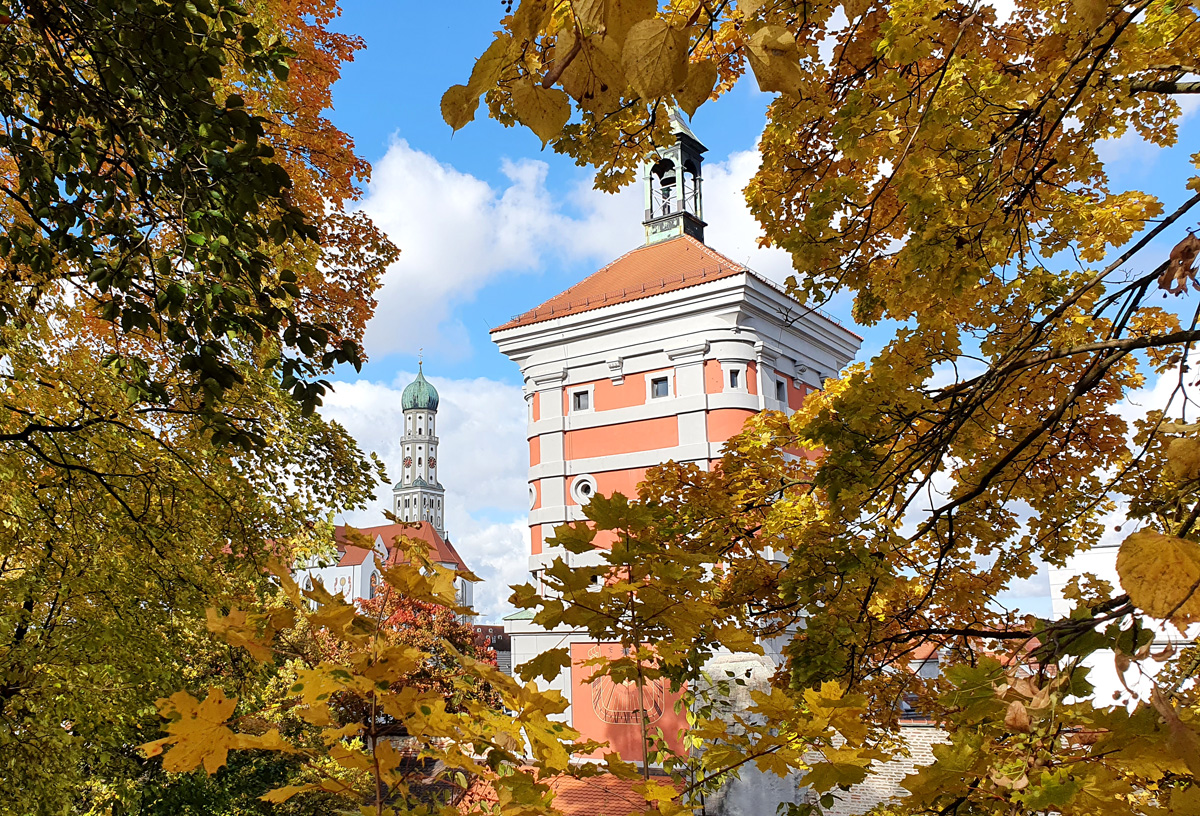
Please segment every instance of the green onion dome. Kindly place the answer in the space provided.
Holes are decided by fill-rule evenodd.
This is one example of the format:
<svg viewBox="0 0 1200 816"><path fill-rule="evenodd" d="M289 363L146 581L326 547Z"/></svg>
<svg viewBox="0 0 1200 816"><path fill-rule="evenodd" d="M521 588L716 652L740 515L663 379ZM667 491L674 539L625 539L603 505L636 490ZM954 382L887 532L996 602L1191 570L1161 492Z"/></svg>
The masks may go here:
<svg viewBox="0 0 1200 816"><path fill-rule="evenodd" d="M436 411L439 403L439 396L434 386L425 379L420 367L416 379L405 388L402 393L402 410L420 409Z"/></svg>

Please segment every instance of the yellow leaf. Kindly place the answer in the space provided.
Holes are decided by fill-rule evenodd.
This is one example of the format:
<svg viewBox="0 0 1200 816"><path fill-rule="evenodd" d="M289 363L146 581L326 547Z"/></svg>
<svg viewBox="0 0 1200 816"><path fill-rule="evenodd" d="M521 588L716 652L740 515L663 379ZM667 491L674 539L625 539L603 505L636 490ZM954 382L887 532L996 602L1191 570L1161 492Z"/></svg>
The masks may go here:
<svg viewBox="0 0 1200 816"><path fill-rule="evenodd" d="M283 753L298 753L299 750L283 739L278 729L273 728L261 735L254 735L240 734L234 747L260 750L277 751Z"/></svg>
<svg viewBox="0 0 1200 816"><path fill-rule="evenodd" d="M492 42L482 55L477 59L470 76L467 87L474 93L473 99L477 101L479 96L486 91L498 81L507 63L507 50L512 41L510 37L502 35ZM443 97L443 106L446 98Z"/></svg>
<svg viewBox="0 0 1200 816"><path fill-rule="evenodd" d="M658 803L664 803L669 802L678 797L679 793L673 786L661 783L654 780L649 780L637 784L633 787L637 791L645 798L647 802Z"/></svg>
<svg viewBox="0 0 1200 816"><path fill-rule="evenodd" d="M163 757L163 768L169 772L188 772L203 764L209 774L215 773L226 761L228 750L238 745L239 737L224 724L236 707L237 698L228 698L222 689L212 688L202 703L183 690L157 702L160 714L173 720L166 729L170 737L147 745L144 750L158 754L169 741L173 746Z"/></svg>
<svg viewBox="0 0 1200 816"><path fill-rule="evenodd" d="M353 723L337 728L331 728L323 729L321 733L321 737L326 746L330 746L344 739L358 735L364 727L362 723Z"/></svg>
<svg viewBox="0 0 1200 816"><path fill-rule="evenodd" d="M550 9L550 4L548 0L522 0L512 18L511 30L516 41L533 40L546 22Z"/></svg>
<svg viewBox="0 0 1200 816"><path fill-rule="evenodd" d="M718 70L716 64L709 60L689 64L687 78L682 87L676 94L675 98L680 107L689 117L693 115L700 105L709 99L716 84L718 76Z"/></svg>
<svg viewBox="0 0 1200 816"><path fill-rule="evenodd" d="M1172 440L1167 447L1166 453L1171 471L1181 479L1190 480L1200 477L1200 440L1192 437L1180 437Z"/></svg>
<svg viewBox="0 0 1200 816"><path fill-rule="evenodd" d="M595 113L606 113L616 110L621 102L620 90L627 84L621 65L621 55L619 43L610 36L594 35L584 41L581 52L563 72L559 80L562 87L584 110ZM561 48L564 54L571 49L575 38L564 32L556 44L556 52Z"/></svg>
<svg viewBox="0 0 1200 816"><path fill-rule="evenodd" d="M1200 598L1195 590L1200 584L1200 545L1191 541L1150 531L1142 531L1129 535L1120 546L1116 565L1121 584L1135 605L1153 617L1170 618L1182 624L1200 619Z"/></svg>
<svg viewBox="0 0 1200 816"><path fill-rule="evenodd" d="M657 0L606 0L605 5L606 9L605 20L606 33L618 41L623 41L636 24L654 17L657 11Z"/></svg>
<svg viewBox="0 0 1200 816"><path fill-rule="evenodd" d="M310 784L302 785L289 785L274 789L260 797L261 801L273 803L282 803L287 801L293 796L298 793L320 789L320 785Z"/></svg>
<svg viewBox="0 0 1200 816"><path fill-rule="evenodd" d="M245 611L234 609L227 615L221 615L217 610L210 608L206 610L206 627L209 631L222 637L229 645L246 649L254 659L260 662L268 662L273 659L274 653L269 642L272 632L270 627L264 634L264 638L260 638L257 631L257 618L248 615Z"/></svg>
<svg viewBox="0 0 1200 816"><path fill-rule="evenodd" d="M667 94L680 87L686 81L688 71L687 36L685 32L674 29L662 19L656 18L640 22L633 26L626 38L622 50L622 65L629 82L644 100L652 100Z"/></svg>
<svg viewBox="0 0 1200 816"><path fill-rule="evenodd" d="M456 131L472 121L478 104L479 93L464 85L452 85L443 95L441 101L441 111L444 121Z"/></svg>
<svg viewBox="0 0 1200 816"><path fill-rule="evenodd" d="M637 766L630 762L623 761L616 752L608 752L603 754L604 763L607 772L620 779L632 780L640 776Z"/></svg>
<svg viewBox="0 0 1200 816"><path fill-rule="evenodd" d="M557 677L562 669L572 665L568 648L546 650L517 667L517 672L523 681L527 682L535 678L540 677L551 680Z"/></svg>
<svg viewBox="0 0 1200 816"><path fill-rule="evenodd" d="M340 743L334 745L329 752L330 758L346 769L355 770L369 770L373 765L371 757L359 750L350 748Z"/></svg>
<svg viewBox="0 0 1200 816"><path fill-rule="evenodd" d="M1108 6L1107 0L1073 0L1073 5L1076 12L1087 27L1093 29L1099 25L1105 18Z"/></svg>
<svg viewBox="0 0 1200 816"><path fill-rule="evenodd" d="M513 111L520 122L530 128L542 141L543 145L560 134L570 117L570 102L566 93L558 89L545 89L526 78L512 86Z"/></svg>
<svg viewBox="0 0 1200 816"><path fill-rule="evenodd" d="M747 53L751 67L761 90L766 92L795 93L803 79L799 66L798 50L793 35L783 26L765 26L754 33L748 43Z"/></svg>

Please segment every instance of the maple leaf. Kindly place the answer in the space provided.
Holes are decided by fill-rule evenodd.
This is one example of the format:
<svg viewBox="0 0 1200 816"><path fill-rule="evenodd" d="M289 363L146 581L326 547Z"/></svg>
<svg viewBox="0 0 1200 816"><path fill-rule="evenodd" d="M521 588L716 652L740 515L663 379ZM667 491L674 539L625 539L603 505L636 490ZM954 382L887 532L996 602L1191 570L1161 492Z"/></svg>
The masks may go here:
<svg viewBox="0 0 1200 816"><path fill-rule="evenodd" d="M1166 268L1160 276L1158 282L1159 287L1173 294L1177 294L1185 290L1189 281L1194 283L1197 273L1195 262L1200 250L1200 238L1190 233L1171 250Z"/></svg>

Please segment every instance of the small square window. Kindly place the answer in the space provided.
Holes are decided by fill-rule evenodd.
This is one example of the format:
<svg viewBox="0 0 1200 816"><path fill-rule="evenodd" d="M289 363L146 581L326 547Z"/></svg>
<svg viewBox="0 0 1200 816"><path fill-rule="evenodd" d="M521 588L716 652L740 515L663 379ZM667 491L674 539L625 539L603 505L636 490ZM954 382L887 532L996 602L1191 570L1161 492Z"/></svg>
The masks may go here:
<svg viewBox="0 0 1200 816"><path fill-rule="evenodd" d="M786 403L787 395L787 391L785 382L778 380L776 382L776 399L777 401Z"/></svg>
<svg viewBox="0 0 1200 816"><path fill-rule="evenodd" d="M578 411L584 411L589 409L590 405L590 396L588 391L578 391L573 394L573 410Z"/></svg>
<svg viewBox="0 0 1200 816"><path fill-rule="evenodd" d="M669 396L669 381L667 377L659 377L651 380L651 394L652 398L660 398Z"/></svg>
<svg viewBox="0 0 1200 816"><path fill-rule="evenodd" d="M739 370L734 369L729 372L729 384L731 389L735 389L739 388L740 374Z"/></svg>

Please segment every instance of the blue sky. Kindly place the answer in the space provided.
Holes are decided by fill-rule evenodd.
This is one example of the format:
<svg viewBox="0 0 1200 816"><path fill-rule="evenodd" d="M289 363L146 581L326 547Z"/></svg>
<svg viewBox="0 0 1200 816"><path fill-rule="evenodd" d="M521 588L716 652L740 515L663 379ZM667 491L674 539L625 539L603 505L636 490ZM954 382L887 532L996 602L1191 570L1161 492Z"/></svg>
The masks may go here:
<svg viewBox="0 0 1200 816"><path fill-rule="evenodd" d="M418 349L423 347L426 373L442 393L440 469L448 493L448 531L470 565L489 581L477 591L478 606L490 618L503 611L507 583L523 581L527 553L524 414L518 370L489 342L488 329L556 294L641 241L641 193L634 187L612 197L591 191L591 174L565 158L541 149L540 141L524 128L505 128L481 115L456 134L440 119L439 100L445 88L465 80L477 55L485 49L503 12L499 1L455 5L450 15L438 3L348 2L334 27L367 41L335 87L332 120L355 139L359 153L376 166L364 207L402 248L401 259L388 275L365 340L370 361L359 375L341 371L325 412L343 422L366 445L392 463L399 431L399 392L415 372ZM778 280L790 273L790 261L779 251L756 249L757 227L746 212L739 193L757 165L756 145L770 97L745 81L730 94L701 108L691 125L709 149L705 166L707 241L714 248ZM1185 198L1180 181L1193 173L1185 146L1163 152L1129 136L1105 146L1114 189L1134 187L1161 196L1169 210ZM1029 611L1048 612L1044 575L1019 590ZM1181 145L1200 143L1200 118L1192 108L1180 131ZM888 340L883 329L861 329L864 359ZM1143 256L1157 263L1183 234L1181 226ZM379 523L385 496L376 507L347 519L358 524ZM841 297L829 309L848 324L848 301Z"/></svg>

